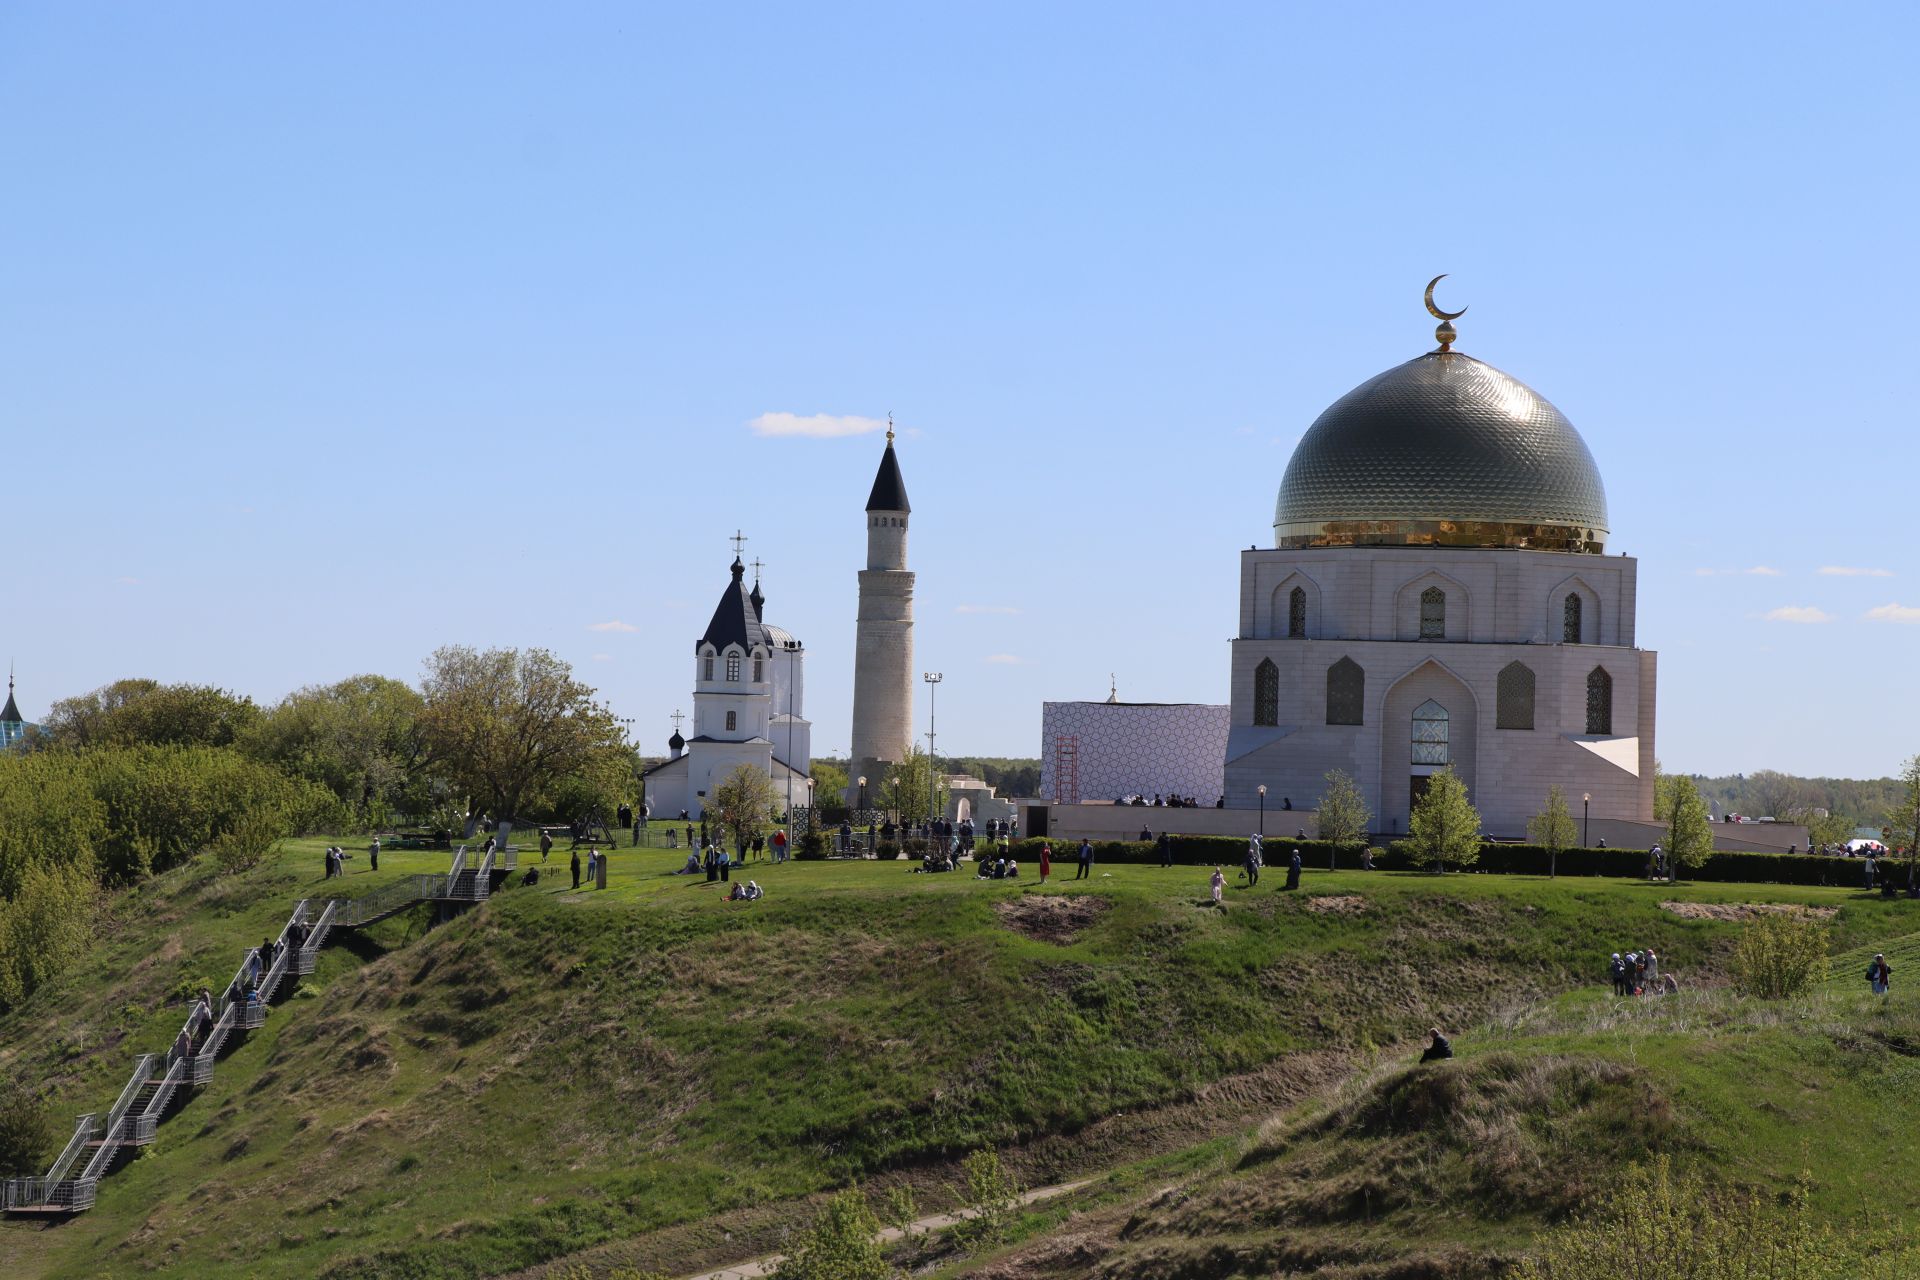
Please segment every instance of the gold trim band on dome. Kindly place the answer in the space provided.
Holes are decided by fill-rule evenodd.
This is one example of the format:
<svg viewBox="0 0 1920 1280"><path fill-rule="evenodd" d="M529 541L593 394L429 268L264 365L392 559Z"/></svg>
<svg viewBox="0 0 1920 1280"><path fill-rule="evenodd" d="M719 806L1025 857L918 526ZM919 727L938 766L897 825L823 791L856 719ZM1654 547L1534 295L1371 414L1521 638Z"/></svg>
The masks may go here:
<svg viewBox="0 0 1920 1280"><path fill-rule="evenodd" d="M1398 519L1393 520L1309 522L1274 526L1276 549L1351 546L1452 547L1531 550L1596 554L1603 554L1607 531L1588 527L1532 522Z"/></svg>

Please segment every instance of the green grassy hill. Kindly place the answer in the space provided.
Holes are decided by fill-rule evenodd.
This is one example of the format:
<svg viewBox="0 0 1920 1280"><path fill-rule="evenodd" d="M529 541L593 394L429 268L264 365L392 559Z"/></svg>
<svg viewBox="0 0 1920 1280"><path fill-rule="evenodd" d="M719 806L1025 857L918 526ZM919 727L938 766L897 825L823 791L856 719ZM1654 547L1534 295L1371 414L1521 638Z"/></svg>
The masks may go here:
<svg viewBox="0 0 1920 1280"><path fill-rule="evenodd" d="M329 948L319 969L162 1129L154 1146L102 1185L97 1209L63 1226L0 1228L0 1272L60 1276L120 1275L191 1261L195 1276L453 1277L510 1274L557 1260L686 1271L775 1250L812 1195L852 1181L911 1183L936 1208L955 1160L979 1146L998 1147L1030 1184L1119 1170L1117 1177L1051 1213L1096 1225L1078 1252L1116 1275L1218 1275L1223 1257L1268 1275L1279 1259L1479 1258L1510 1246L1621 1160L1654 1148L1713 1154L1756 1181L1800 1168L1808 1134L1848 1133L1813 1163L1834 1213L1856 1192L1844 1169L1912 1187L1913 1155L1867 1117L1872 1094L1903 1062L1915 1011L1901 999L1869 1010L1843 992L1798 1021L1708 992L1624 1009L1591 990L1611 949L1652 945L1691 988L1715 982L1738 925L1671 915L1662 899L1832 905L1839 946L1871 949L1912 929L1910 907L1828 889L1719 885L1673 890L1591 880L1309 872L1303 894L1235 889L1216 913L1195 868L1114 867L1088 882L1036 886L910 875L904 863L755 865L767 899L732 905L699 879L669 875L678 854L620 852L608 891L566 891L563 854L538 888L506 888L482 908L430 930L426 907ZM96 959L0 1022L5 1070L48 1083L57 1129L111 1102L135 1053L165 1046L185 992L223 979L299 897L322 894L320 842L300 842L270 866L229 879L189 866L116 901ZM1404 1078L1404 1046L1432 1023L1471 1031L1445 1087ZM1060 1238L1042 1213L1005 1274L1091 1274L1047 1267ZM399 874L442 867L442 855L388 853L378 875L355 868L338 891L358 895ZM1169 1178L1183 1191L1175 1210L1142 1201L1148 1182Z"/></svg>

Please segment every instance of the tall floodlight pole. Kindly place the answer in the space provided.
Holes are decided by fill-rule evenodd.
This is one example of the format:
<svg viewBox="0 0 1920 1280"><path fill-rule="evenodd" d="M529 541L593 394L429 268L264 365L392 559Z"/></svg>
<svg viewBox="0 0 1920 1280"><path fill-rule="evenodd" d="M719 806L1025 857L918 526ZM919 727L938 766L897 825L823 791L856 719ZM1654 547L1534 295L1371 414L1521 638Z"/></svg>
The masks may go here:
<svg viewBox="0 0 1920 1280"><path fill-rule="evenodd" d="M1259 834L1264 838L1264 798L1267 792L1266 784L1261 784L1256 788L1259 799Z"/></svg>
<svg viewBox="0 0 1920 1280"><path fill-rule="evenodd" d="M943 673L937 672L923 673L923 679L929 688L929 750L928 754L929 776L929 823L936 819L936 788L934 780L936 742L935 731L935 711L937 686L943 679Z"/></svg>
<svg viewBox="0 0 1920 1280"><path fill-rule="evenodd" d="M1583 793L1583 847L1591 847L1590 836L1590 793Z"/></svg>

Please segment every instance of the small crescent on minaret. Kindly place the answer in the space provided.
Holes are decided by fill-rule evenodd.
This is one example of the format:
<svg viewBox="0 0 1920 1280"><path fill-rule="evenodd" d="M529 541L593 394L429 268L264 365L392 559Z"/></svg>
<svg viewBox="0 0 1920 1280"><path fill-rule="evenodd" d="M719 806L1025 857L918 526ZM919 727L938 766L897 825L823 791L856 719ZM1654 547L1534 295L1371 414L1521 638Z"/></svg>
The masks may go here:
<svg viewBox="0 0 1920 1280"><path fill-rule="evenodd" d="M1431 315L1440 320L1449 321L1456 319L1465 314L1467 308L1463 308L1458 311L1448 312L1439 309L1434 300L1434 290L1439 281L1447 278L1447 272L1433 278L1425 288L1425 304Z"/></svg>

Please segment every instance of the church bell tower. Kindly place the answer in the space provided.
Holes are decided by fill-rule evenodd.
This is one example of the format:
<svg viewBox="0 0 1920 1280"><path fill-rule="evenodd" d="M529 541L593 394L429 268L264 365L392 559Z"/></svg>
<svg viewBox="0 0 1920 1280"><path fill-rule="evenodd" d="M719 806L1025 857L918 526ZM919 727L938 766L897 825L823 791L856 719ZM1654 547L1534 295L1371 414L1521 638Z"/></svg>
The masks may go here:
<svg viewBox="0 0 1920 1280"><path fill-rule="evenodd" d="M857 804L857 777L868 777L870 799L877 797L887 767L903 758L912 740L913 595L914 575L907 567L907 538L910 508L890 428L884 453L866 507L868 547L866 568L860 572L849 801Z"/></svg>

